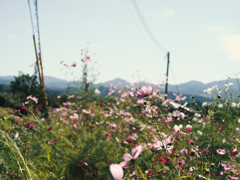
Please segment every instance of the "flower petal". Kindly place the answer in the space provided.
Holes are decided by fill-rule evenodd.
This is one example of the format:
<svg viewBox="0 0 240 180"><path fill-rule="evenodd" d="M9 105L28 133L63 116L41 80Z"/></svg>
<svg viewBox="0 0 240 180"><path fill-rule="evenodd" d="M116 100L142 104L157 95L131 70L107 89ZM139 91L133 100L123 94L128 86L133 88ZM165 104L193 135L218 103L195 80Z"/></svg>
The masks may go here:
<svg viewBox="0 0 240 180"><path fill-rule="evenodd" d="M132 158L132 156L130 154L126 153L125 155L124 153L123 159L124 161L129 162Z"/></svg>
<svg viewBox="0 0 240 180"><path fill-rule="evenodd" d="M128 166L126 165L130 162L124 161L122 162L118 165L122 167L122 168L126 166Z"/></svg>
<svg viewBox="0 0 240 180"><path fill-rule="evenodd" d="M121 166L117 164L114 164L110 165L110 171L112 175L115 180L122 179L123 179L124 175L124 174L123 170Z"/></svg>
<svg viewBox="0 0 240 180"><path fill-rule="evenodd" d="M131 153L133 158L135 159L142 153L143 149L144 148L140 145L132 149Z"/></svg>

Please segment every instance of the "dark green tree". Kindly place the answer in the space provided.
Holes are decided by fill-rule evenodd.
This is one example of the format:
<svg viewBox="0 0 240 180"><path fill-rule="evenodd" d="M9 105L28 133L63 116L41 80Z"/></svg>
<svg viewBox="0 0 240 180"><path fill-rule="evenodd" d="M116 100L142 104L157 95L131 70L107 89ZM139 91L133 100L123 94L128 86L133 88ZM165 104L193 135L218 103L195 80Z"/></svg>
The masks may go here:
<svg viewBox="0 0 240 180"><path fill-rule="evenodd" d="M27 96L31 95L36 97L39 98L41 97L41 87L37 80L37 76L33 75L31 76L28 74L24 74L21 72L19 72L19 74L17 77L15 76L14 75L15 81L11 81L10 87L13 94L17 94L21 99L21 100L25 100Z"/></svg>

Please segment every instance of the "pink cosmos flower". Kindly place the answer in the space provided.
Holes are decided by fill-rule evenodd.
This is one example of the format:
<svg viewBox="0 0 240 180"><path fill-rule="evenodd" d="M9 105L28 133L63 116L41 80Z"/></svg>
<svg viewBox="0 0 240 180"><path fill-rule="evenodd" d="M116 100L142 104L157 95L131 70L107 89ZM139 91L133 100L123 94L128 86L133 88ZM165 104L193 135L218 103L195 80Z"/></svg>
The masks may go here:
<svg viewBox="0 0 240 180"><path fill-rule="evenodd" d="M113 135L107 132L105 132L106 135L111 136Z"/></svg>
<svg viewBox="0 0 240 180"><path fill-rule="evenodd" d="M239 178L233 175L232 175L227 176L231 179L237 179Z"/></svg>
<svg viewBox="0 0 240 180"><path fill-rule="evenodd" d="M29 127L29 129L33 129L34 125L32 124L30 124Z"/></svg>
<svg viewBox="0 0 240 180"><path fill-rule="evenodd" d="M183 149L179 152L182 152L180 153L185 155L189 153L188 152L186 149Z"/></svg>
<svg viewBox="0 0 240 180"><path fill-rule="evenodd" d="M53 127L51 126L46 130L49 131L53 129Z"/></svg>
<svg viewBox="0 0 240 180"><path fill-rule="evenodd" d="M57 98L61 98L61 96L57 96Z"/></svg>
<svg viewBox="0 0 240 180"><path fill-rule="evenodd" d="M102 93L97 89L95 89L95 93L98 94Z"/></svg>
<svg viewBox="0 0 240 180"><path fill-rule="evenodd" d="M143 149L144 148L140 145L132 149L131 154L131 155L128 153L124 154L123 159L124 161L119 164L121 167L125 167L133 158L133 160L137 158L142 153Z"/></svg>
<svg viewBox="0 0 240 180"><path fill-rule="evenodd" d="M91 110L83 109L82 111L87 114L91 114Z"/></svg>
<svg viewBox="0 0 240 180"><path fill-rule="evenodd" d="M54 141L50 143L52 145L56 143L58 141Z"/></svg>
<svg viewBox="0 0 240 180"><path fill-rule="evenodd" d="M110 171L112 175L115 180L123 179L124 175L124 174L123 170L121 166L117 164L111 164L110 167Z"/></svg>
<svg viewBox="0 0 240 180"><path fill-rule="evenodd" d="M143 99L148 97L153 94L152 86L151 88L150 86L148 87L145 86L141 88L142 89L138 91L136 95L136 98L139 99Z"/></svg>
<svg viewBox="0 0 240 180"><path fill-rule="evenodd" d="M238 150L237 149L233 149L231 155L231 156L234 160L236 157L234 156L238 154Z"/></svg>
<svg viewBox="0 0 240 180"><path fill-rule="evenodd" d="M223 155L227 152L223 149L218 149L216 150L218 154Z"/></svg>
<svg viewBox="0 0 240 180"><path fill-rule="evenodd" d="M73 62L71 66L74 67L76 67L77 63L75 62Z"/></svg>
<svg viewBox="0 0 240 180"><path fill-rule="evenodd" d="M72 95L67 98L69 99L74 97L74 95L73 95Z"/></svg>
<svg viewBox="0 0 240 180"><path fill-rule="evenodd" d="M99 104L100 107L103 107L104 105L103 101L102 103L101 101Z"/></svg>
<svg viewBox="0 0 240 180"><path fill-rule="evenodd" d="M86 61L91 62L92 60L93 59L89 56L86 56Z"/></svg>

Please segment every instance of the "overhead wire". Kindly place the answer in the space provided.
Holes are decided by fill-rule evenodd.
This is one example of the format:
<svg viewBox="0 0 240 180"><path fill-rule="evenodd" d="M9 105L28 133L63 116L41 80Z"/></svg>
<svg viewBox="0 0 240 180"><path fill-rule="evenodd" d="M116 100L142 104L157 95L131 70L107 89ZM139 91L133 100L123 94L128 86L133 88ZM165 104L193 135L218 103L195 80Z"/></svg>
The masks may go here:
<svg viewBox="0 0 240 180"><path fill-rule="evenodd" d="M35 13L37 22L37 26L38 38L38 42L39 54L43 54L41 52L40 37L40 33L39 22L38 9L37 0L35 0Z"/></svg>
<svg viewBox="0 0 240 180"><path fill-rule="evenodd" d="M158 42L155 37L152 33L145 20L142 15L140 10L135 0L132 0L132 3L134 7L141 22L143 26L148 34L150 38L153 42L158 48L158 49L164 53L168 52L158 43Z"/></svg>
<svg viewBox="0 0 240 180"><path fill-rule="evenodd" d="M28 3L30 15L31 23L33 36L35 36L33 24L32 14L31 9L30 0L28 0ZM37 63L33 63L35 64L34 69L34 76L37 76Z"/></svg>
<svg viewBox="0 0 240 180"><path fill-rule="evenodd" d="M140 20L142 24L149 36L152 41L158 48L158 49L164 53L168 52L158 43L158 42L155 37L152 33L145 20L135 0L132 0L132 3L135 9ZM171 62L170 65L171 72L173 76L174 81L178 94L180 94L178 87L178 84L177 86L173 71L171 66ZM166 58L167 53L165 56ZM167 80L168 82L168 79Z"/></svg>
<svg viewBox="0 0 240 180"><path fill-rule="evenodd" d="M143 34L135 18L134 17L134 16L131 11L130 8L129 8L127 3L126 0L124 0L125 3L134 21L141 35L148 47L150 51L153 55L155 59L156 62L160 64L160 66L162 69L163 70L164 70L162 65L160 61L158 61L156 55L152 50L149 45L149 44Z"/></svg>
<svg viewBox="0 0 240 180"><path fill-rule="evenodd" d="M172 68L172 67L170 62L170 67L171 71L174 81L178 94L180 94L177 83L176 82L174 74Z"/></svg>
<svg viewBox="0 0 240 180"><path fill-rule="evenodd" d="M32 15L31 11L30 0L28 0L29 9L30 13L30 16L32 28L33 35L34 35L34 31L33 24Z"/></svg>

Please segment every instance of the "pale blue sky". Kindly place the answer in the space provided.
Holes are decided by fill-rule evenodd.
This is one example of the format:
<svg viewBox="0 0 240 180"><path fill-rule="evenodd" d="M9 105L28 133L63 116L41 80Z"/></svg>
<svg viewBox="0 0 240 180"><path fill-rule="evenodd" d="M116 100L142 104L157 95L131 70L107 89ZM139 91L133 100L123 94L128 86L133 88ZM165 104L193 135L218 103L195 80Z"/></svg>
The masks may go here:
<svg viewBox="0 0 240 180"><path fill-rule="evenodd" d="M61 0L39 0L38 2L41 42L44 75L52 76L64 79L64 73L61 69L60 61L70 64L74 61L78 63L74 72L76 76L81 73L81 49L88 47L93 60L97 61L94 73L101 72L98 78L98 82L121 78L133 82L138 82L137 71L141 71L141 80L147 79L152 83L161 83L164 79L162 74L166 73L166 64L165 53L158 49L148 36L138 17L131 0L71 0L67 1ZM227 75L240 72L240 21L239 0L204 0L200 1L186 0L174 0L170 1L156 0L136 0L143 17L158 42L166 51L170 51L170 60L177 84L192 80L196 80L206 83L218 80L226 79ZM17 75L18 71L33 74L33 67L28 67L35 62L35 57L32 38L32 30L27 0L0 0L0 76ZM36 25L33 2L31 4L34 23ZM174 83L172 74L170 69L169 82ZM67 78L72 77L68 74Z"/></svg>

